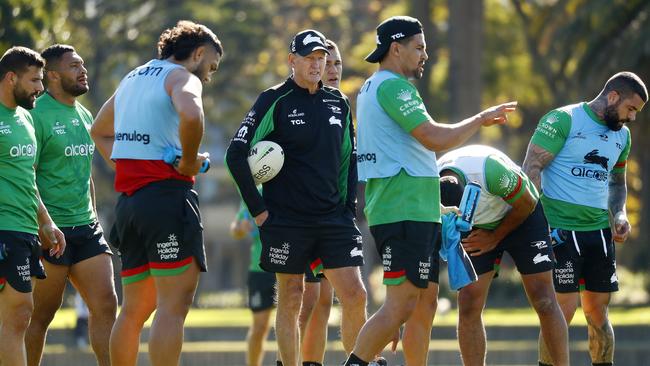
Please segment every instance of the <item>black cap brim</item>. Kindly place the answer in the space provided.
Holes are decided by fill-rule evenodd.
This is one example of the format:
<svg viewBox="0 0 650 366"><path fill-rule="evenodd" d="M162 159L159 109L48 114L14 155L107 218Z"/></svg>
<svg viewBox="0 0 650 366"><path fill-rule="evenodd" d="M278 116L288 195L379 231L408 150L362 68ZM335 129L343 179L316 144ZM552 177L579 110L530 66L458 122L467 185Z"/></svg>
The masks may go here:
<svg viewBox="0 0 650 366"><path fill-rule="evenodd" d="M366 61L372 63L376 63L380 61L388 51L389 47L383 47L379 46L371 53L365 58Z"/></svg>
<svg viewBox="0 0 650 366"><path fill-rule="evenodd" d="M330 55L330 54L329 50L325 47L318 45L310 48L308 47L295 52L297 54L304 57L310 54L315 51L319 50L323 50L326 54Z"/></svg>

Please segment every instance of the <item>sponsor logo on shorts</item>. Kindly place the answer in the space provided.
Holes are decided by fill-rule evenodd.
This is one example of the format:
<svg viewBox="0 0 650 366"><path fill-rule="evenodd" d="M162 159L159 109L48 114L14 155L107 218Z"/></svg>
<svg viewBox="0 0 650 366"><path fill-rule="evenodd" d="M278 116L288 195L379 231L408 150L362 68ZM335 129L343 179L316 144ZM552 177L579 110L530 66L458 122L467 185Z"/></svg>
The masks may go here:
<svg viewBox="0 0 650 366"><path fill-rule="evenodd" d="M260 291L256 291L251 297L250 300L250 304L252 308L260 307L262 304L262 296Z"/></svg>
<svg viewBox="0 0 650 366"><path fill-rule="evenodd" d="M354 247L350 252L350 256L353 257L359 256L363 257L363 253L361 249L359 249L356 247Z"/></svg>
<svg viewBox="0 0 650 366"><path fill-rule="evenodd" d="M269 257L271 264L273 264L285 266L290 253L290 243L284 242L281 248L271 247L269 249Z"/></svg>
<svg viewBox="0 0 650 366"><path fill-rule="evenodd" d="M430 271L431 265L430 261L424 262L419 261L419 266L419 270L418 268L420 279L428 279Z"/></svg>
<svg viewBox="0 0 650 366"><path fill-rule="evenodd" d="M156 243L157 250L158 254L162 260L173 259L178 259L178 255L180 250L178 241L176 235L172 233L168 236L168 240L165 242Z"/></svg>
<svg viewBox="0 0 650 366"><path fill-rule="evenodd" d="M545 241L535 241L531 242L531 247L534 247L540 250L548 247L547 242Z"/></svg>
<svg viewBox="0 0 650 366"><path fill-rule="evenodd" d="M384 271L390 271L392 263L392 250L390 246L385 246L384 250L382 254L382 263Z"/></svg>
<svg viewBox="0 0 650 366"><path fill-rule="evenodd" d="M568 261L561 267L556 267L554 270L554 275L559 285L570 285L575 283L575 274L572 262Z"/></svg>
<svg viewBox="0 0 650 366"><path fill-rule="evenodd" d="M551 262L551 261L548 255L542 255L541 253L537 253L537 255L533 258L533 262L534 264L538 264L546 261Z"/></svg>
<svg viewBox="0 0 650 366"><path fill-rule="evenodd" d="M31 274L30 267L29 258L26 259L26 264L24 265L18 265L17 264L16 269L23 282L29 282L31 279Z"/></svg>

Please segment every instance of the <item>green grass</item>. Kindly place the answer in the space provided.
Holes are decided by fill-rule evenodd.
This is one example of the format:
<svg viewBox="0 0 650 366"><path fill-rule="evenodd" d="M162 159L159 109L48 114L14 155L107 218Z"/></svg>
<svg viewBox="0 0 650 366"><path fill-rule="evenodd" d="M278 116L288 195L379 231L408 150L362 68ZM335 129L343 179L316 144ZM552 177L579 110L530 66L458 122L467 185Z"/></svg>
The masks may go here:
<svg viewBox="0 0 650 366"><path fill-rule="evenodd" d="M249 310L244 308L227 308L225 309L191 309L186 322L186 327L247 327L251 321L251 314ZM486 309L484 313L484 321L487 326L536 326L539 322L532 308L509 308L507 309ZM610 320L614 326L637 325L645 325L650 326L650 307L632 308L615 307L610 309ZM51 328L74 328L75 320L74 309L67 308L59 311L51 324ZM443 314L437 314L433 326L455 326L457 318L457 313L455 309ZM584 317L579 309L572 324L579 325L586 325ZM329 323L334 325L338 322L339 310L334 308Z"/></svg>

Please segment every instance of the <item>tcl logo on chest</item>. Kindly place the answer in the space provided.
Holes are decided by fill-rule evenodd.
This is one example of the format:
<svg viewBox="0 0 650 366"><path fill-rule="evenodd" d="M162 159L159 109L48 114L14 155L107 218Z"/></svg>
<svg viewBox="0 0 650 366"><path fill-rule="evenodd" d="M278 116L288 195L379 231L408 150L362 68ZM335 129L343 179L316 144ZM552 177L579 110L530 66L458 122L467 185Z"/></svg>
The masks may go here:
<svg viewBox="0 0 650 366"><path fill-rule="evenodd" d="M9 153L11 157L24 157L22 156L35 157L36 147L34 144L30 144L22 145L24 144L19 144L10 147Z"/></svg>
<svg viewBox="0 0 650 366"><path fill-rule="evenodd" d="M304 125L305 123L305 121L301 119L291 119L290 122L292 125Z"/></svg>

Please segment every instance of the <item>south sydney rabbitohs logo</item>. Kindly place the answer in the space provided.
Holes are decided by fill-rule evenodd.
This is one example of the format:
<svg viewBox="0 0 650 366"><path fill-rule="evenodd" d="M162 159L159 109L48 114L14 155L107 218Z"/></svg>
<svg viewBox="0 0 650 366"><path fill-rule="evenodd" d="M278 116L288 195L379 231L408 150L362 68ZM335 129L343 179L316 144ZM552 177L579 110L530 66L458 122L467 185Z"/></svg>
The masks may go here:
<svg viewBox="0 0 650 366"><path fill-rule="evenodd" d="M608 163L609 159L607 157L599 156L599 149L595 149L585 155L584 157L584 161L583 162L587 164L595 164L599 165L604 169L608 170Z"/></svg>

